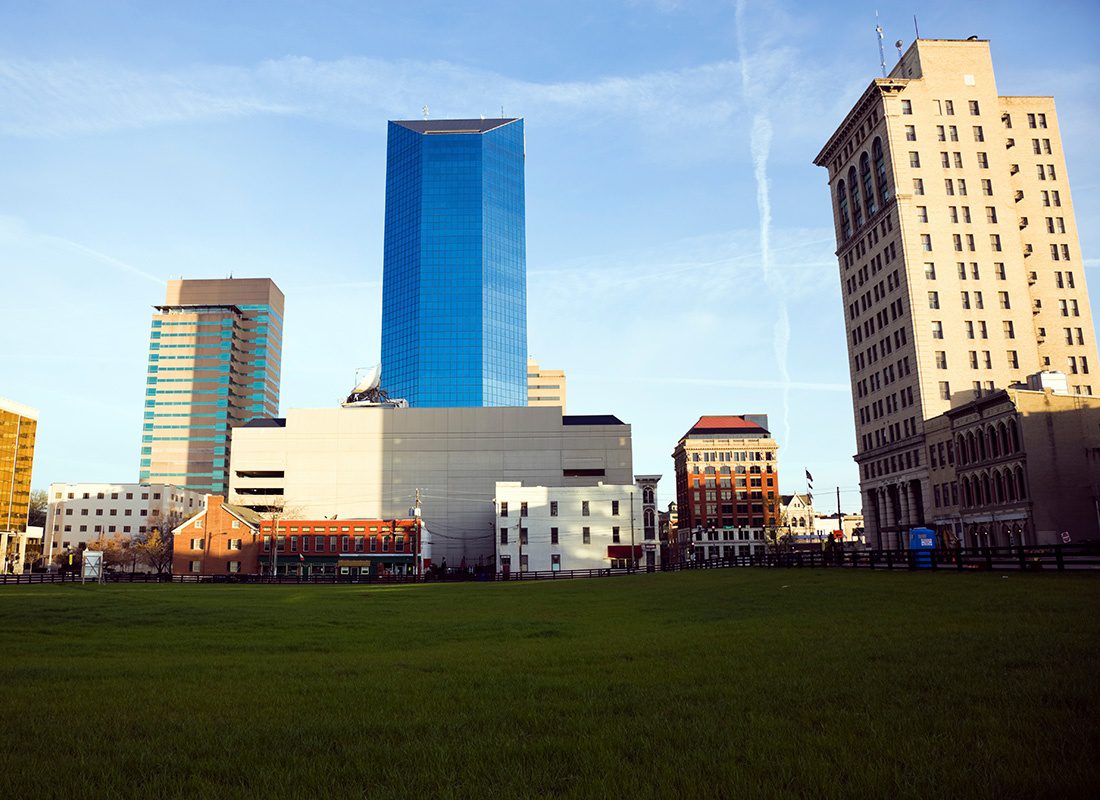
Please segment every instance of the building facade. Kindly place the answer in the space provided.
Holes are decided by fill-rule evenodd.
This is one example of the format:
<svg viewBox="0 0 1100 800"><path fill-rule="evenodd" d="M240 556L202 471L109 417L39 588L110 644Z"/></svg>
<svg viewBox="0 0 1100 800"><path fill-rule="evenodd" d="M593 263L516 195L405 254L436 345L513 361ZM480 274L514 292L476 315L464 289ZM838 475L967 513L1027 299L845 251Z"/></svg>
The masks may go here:
<svg viewBox="0 0 1100 800"><path fill-rule="evenodd" d="M173 540L172 574L217 575L260 574L263 545L260 536L260 516L249 509L226 504L221 496L207 495L201 509L172 530ZM270 538L266 545L270 551Z"/></svg>
<svg viewBox="0 0 1100 800"><path fill-rule="evenodd" d="M83 549L87 544L100 538L133 537L148 533L155 527L166 533L203 507L203 495L198 492L167 484L113 483L54 483L49 486L44 552L49 563L59 553Z"/></svg>
<svg viewBox="0 0 1100 800"><path fill-rule="evenodd" d="M813 535L815 529L815 515L811 496L807 494L780 495L780 526L784 534L795 536Z"/></svg>
<svg viewBox="0 0 1100 800"><path fill-rule="evenodd" d="M887 78L874 79L814 161L828 170L836 231L857 435L857 459L869 541L900 548L907 528L928 523L933 508L932 483L926 452L927 421L1045 368L1067 371L1075 394L1092 394L1097 347L1057 117L1051 97L1008 97L998 94L988 41L919 40L912 44Z"/></svg>
<svg viewBox="0 0 1100 800"><path fill-rule="evenodd" d="M956 407L926 424L931 491L930 525L939 533L940 546L1003 547L1022 545L1044 545L1100 540L1100 398L1015 387L994 392Z"/></svg>
<svg viewBox="0 0 1100 800"><path fill-rule="evenodd" d="M519 481L500 481L495 488L496 526L496 568L499 573L564 571L615 568L656 568L660 563L655 529L648 535L640 523L643 518L643 498L638 486L602 484L582 487L525 486Z"/></svg>
<svg viewBox="0 0 1100 800"><path fill-rule="evenodd" d="M681 439L673 453L677 486L678 523L681 539L687 534L693 544L696 558L715 558L749 554L777 535L781 517L778 491L777 444L768 431L766 414L738 416L702 416Z"/></svg>
<svg viewBox="0 0 1100 800"><path fill-rule="evenodd" d="M527 406L551 406L561 408L563 415L567 410L566 377L564 370L551 370L542 368L533 358L528 357L527 364Z"/></svg>
<svg viewBox="0 0 1100 800"><path fill-rule="evenodd" d="M289 517L316 518L333 514L339 519L400 519L408 517L420 489L423 515L435 564L447 559L449 565L491 563L495 554L493 543L495 483L506 479L541 486L594 486L599 483L630 484L632 477L631 427L612 416L563 416L557 408L466 408L438 409L365 406L327 409L292 409L284 419L256 420L234 431L230 502L262 513L278 511Z"/></svg>
<svg viewBox="0 0 1100 800"><path fill-rule="evenodd" d="M36 439L38 416L37 410L0 396L0 533L25 533L28 521L34 451Z"/></svg>
<svg viewBox="0 0 1100 800"><path fill-rule="evenodd" d="M33 549L37 546L39 529L28 530L28 520L34 451L36 439L38 416L37 410L0 396L0 569L4 572L22 572L27 556L28 539Z"/></svg>
<svg viewBox="0 0 1100 800"><path fill-rule="evenodd" d="M526 275L523 119L430 120L390 121L388 129L382 325L382 382L390 397L406 399L412 407L524 406L527 399Z"/></svg>
<svg viewBox="0 0 1100 800"><path fill-rule="evenodd" d="M219 280L169 280L164 305L157 306L151 327L139 481L143 483L167 483L204 493L224 494L228 487L230 430L255 417L270 417L278 414L284 296L270 279L229 279Z"/></svg>

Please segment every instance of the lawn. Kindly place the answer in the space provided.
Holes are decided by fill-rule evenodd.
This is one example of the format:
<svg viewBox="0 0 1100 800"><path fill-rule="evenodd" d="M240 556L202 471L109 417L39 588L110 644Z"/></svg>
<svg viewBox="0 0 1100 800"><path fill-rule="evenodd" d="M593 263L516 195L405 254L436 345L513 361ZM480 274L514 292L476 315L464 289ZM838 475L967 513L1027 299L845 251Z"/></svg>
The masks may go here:
<svg viewBox="0 0 1100 800"><path fill-rule="evenodd" d="M1020 575L741 569L535 583L364 587L356 586L88 585L0 587L0 797L416 797L1041 797L1096 797L1100 788L1100 575Z"/></svg>

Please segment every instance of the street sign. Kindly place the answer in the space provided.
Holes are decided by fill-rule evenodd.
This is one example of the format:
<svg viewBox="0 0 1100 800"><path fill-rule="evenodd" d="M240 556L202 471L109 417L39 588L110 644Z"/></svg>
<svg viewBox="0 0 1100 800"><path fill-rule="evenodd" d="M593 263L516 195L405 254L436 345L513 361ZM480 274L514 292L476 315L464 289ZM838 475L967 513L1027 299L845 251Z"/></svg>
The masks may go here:
<svg viewBox="0 0 1100 800"><path fill-rule="evenodd" d="M103 579L103 551L97 551L85 550L83 554L82 567L82 583L89 579L102 583Z"/></svg>

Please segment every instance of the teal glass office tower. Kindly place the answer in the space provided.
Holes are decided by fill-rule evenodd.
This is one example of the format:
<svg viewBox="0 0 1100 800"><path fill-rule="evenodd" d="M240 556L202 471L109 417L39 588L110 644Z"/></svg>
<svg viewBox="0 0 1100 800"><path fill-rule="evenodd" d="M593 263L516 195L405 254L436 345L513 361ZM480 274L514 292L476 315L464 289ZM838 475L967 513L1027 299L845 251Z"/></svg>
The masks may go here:
<svg viewBox="0 0 1100 800"><path fill-rule="evenodd" d="M523 119L390 121L388 131L385 228L384 239L381 382L391 398L404 398L414 407L526 406L527 398L526 276Z"/></svg>

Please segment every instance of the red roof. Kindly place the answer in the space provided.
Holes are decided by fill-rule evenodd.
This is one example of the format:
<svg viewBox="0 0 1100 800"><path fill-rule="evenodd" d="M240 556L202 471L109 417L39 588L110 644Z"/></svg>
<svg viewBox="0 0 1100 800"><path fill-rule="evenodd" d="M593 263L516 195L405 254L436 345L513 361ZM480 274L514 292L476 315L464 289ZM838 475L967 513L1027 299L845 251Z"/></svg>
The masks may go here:
<svg viewBox="0 0 1100 800"><path fill-rule="evenodd" d="M717 416L708 416L704 415L699 418L698 422L694 424L684 437L685 438L692 433L711 433L741 431L760 431L767 434L767 430L758 424L747 420L742 416L731 415Z"/></svg>

